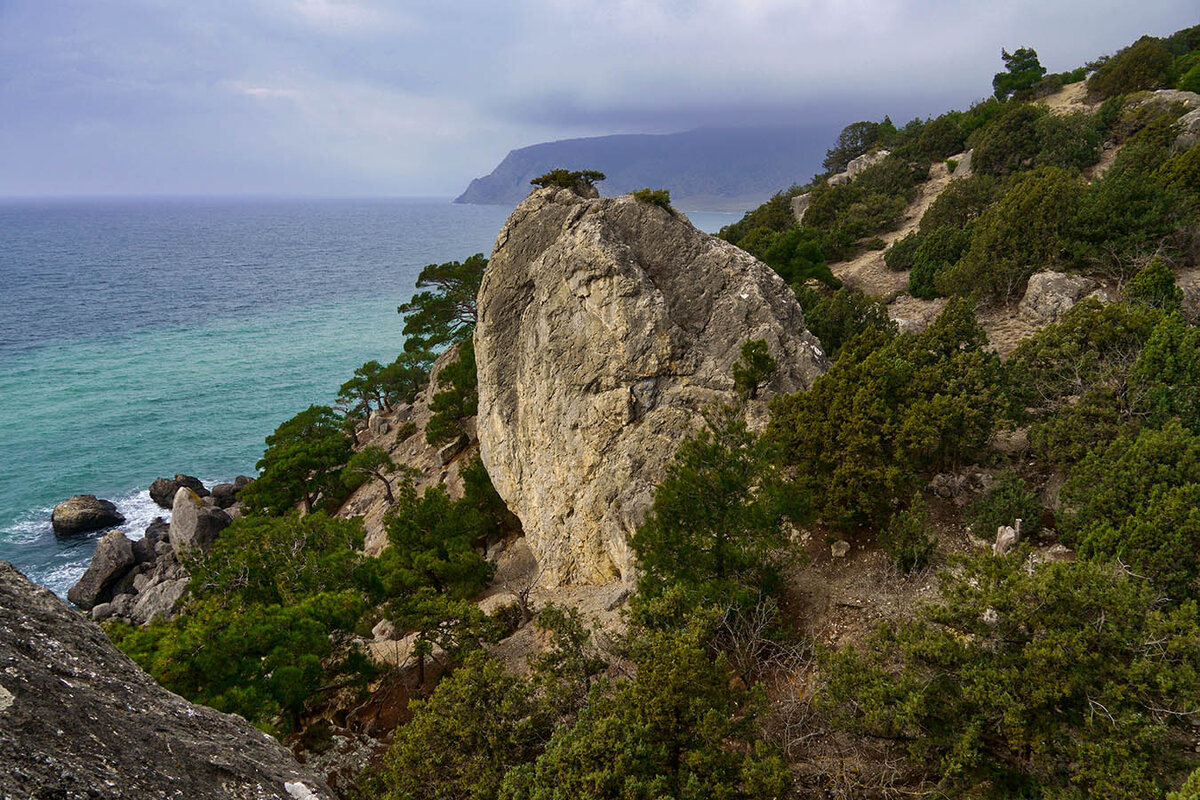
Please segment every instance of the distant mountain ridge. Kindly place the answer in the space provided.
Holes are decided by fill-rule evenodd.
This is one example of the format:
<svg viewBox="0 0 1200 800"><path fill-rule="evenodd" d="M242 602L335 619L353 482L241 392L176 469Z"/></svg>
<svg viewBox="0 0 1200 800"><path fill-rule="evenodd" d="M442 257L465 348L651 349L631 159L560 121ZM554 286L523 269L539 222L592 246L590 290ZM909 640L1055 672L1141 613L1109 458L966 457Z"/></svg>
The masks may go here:
<svg viewBox="0 0 1200 800"><path fill-rule="evenodd" d="M538 144L511 151L490 175L475 179L454 202L469 204L517 204L530 193L530 180L555 168L600 170L608 176L599 186L602 196L614 196L645 187L669 189L673 205L684 210L747 211L782 189L809 180L820 168L827 144L836 132L829 125L807 126L731 129L704 128L675 134L627 134L563 140Z"/></svg>

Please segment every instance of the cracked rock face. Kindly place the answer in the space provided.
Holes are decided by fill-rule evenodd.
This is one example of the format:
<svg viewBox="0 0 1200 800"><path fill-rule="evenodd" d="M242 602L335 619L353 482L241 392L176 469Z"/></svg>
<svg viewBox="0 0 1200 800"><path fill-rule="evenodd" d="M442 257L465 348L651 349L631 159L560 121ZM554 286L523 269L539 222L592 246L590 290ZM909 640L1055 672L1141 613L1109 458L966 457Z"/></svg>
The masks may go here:
<svg viewBox="0 0 1200 800"><path fill-rule="evenodd" d="M732 367L747 339L765 339L779 367L759 397L806 388L827 367L825 358L788 286L771 270L741 250L695 229L680 215L626 196L612 199L583 198L567 189L546 188L536 191L515 210L500 233L479 293L475 340L479 379L478 433L482 457L497 490L520 519L547 584L594 583L632 579L633 556L626 542L651 505L654 489L680 442L697 431L703 409L735 399Z"/></svg>
<svg viewBox="0 0 1200 800"><path fill-rule="evenodd" d="M333 797L324 782L300 766L283 746L239 717L192 704L161 687L110 643L100 628L72 610L50 592L31 583L9 563L0 561L0 797L127 800L167 798L258 800Z"/></svg>

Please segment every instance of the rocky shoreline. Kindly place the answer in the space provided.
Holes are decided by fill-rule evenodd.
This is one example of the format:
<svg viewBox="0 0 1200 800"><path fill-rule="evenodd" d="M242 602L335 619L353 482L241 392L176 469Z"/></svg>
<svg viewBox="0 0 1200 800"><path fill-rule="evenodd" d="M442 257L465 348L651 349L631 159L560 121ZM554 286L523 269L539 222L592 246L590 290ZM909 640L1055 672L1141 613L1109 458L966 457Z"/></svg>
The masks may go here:
<svg viewBox="0 0 1200 800"><path fill-rule="evenodd" d="M99 541L88 569L67 593L67 599L97 621L116 617L134 625L145 625L158 618L168 619L174 616L176 605L186 592L190 578L182 554L192 550L206 551L226 526L243 514L244 507L238 500L238 493L253 480L241 475L232 483L222 483L206 488L198 478L178 473L173 478L158 477L150 486L150 496L158 506L171 511L171 522L159 516L147 527L140 539L132 540L119 528L110 529ZM54 520L60 518L59 508L81 508L85 510L65 518L102 519L101 515L88 509L114 505L91 495L78 495L55 508ZM108 524L92 525L93 530Z"/></svg>

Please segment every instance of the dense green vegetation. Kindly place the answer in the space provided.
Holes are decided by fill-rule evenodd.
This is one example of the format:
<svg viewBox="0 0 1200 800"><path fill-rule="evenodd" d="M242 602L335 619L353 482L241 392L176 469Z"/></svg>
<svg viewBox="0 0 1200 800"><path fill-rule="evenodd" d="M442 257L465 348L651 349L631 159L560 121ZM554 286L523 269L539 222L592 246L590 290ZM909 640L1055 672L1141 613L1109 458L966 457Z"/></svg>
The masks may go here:
<svg viewBox="0 0 1200 800"><path fill-rule="evenodd" d="M1191 721L1200 705L1200 340L1174 271L1196 264L1200 198L1200 148L1176 146L1173 125L1181 110L1135 93L1195 82L1200 63L1200 27L1162 39L1149 37L1087 68L1048 76L1031 47L1003 53L991 100L929 120L856 122L843 129L814 181L781 192L720 235L769 263L792 287L832 366L805 391L772 398L767 426L757 434L745 419L776 366L765 340L746 340L732 372L742 406L708 410L704 426L680 445L630 543L640 566L622 633L593 636L582 614L514 592L514 605L487 617L476 602L497 569L481 553L520 531L477 459L461 464L462 497L437 486L418 493L415 475L375 440L363 447L357 437L366 420L424 392L435 355L458 348L442 365L424 438L433 445L457 440L476 409L475 296L487 265L482 255L425 268L405 315L406 351L389 365L367 361L340 389L337 408L312 405L268 436L258 479L244 494L250 512L187 564L193 578L182 616L141 629L109 623L108 634L166 687L280 733L300 731L401 668L368 660L357 643L383 617L412 639L411 702L390 747L356 787L362 798L756 798L872 796L1010 798L1191 798L1200 795ZM842 536L869 551L841 563L853 571L878 549L890 558L888 581L937 593L928 606L868 611L880 626L819 647L812 632L821 589L799 583L800 565ZM840 286L829 267L896 227L933 167L972 147L974 175L952 180L912 231L883 255L918 298L950 297L924 332L898 332L884 305ZM1121 288L1108 301L1086 298L1002 359L990 350L974 309L1020 298L1030 274L1051 268L1106 278ZM330 517L352 489L367 480L385 487L387 547L377 559L364 556L362 523ZM1056 116L1035 101L1063 85L1088 79L1087 92L1106 100L1090 113ZM528 669L515 671L491 645L527 624ZM983 551L998 527L1022 520L1022 542L1005 556ZM554 170L533 184L587 189L600 173ZM837 177L857 157L890 151L850 181ZM983 475L949 499L936 486ZM1103 174L1089 173L1105 148L1119 150ZM891 775L888 785L865 782L873 763ZM796 223L790 201L808 194L803 224ZM649 192L638 199L669 207L669 195ZM419 432L411 422L395 435L401 441Z"/></svg>
<svg viewBox="0 0 1200 800"><path fill-rule="evenodd" d="M408 302L398 307L398 312L405 316L405 352L418 352L441 349L449 345L466 340L471 335L477 318L476 299L488 260L480 252L461 262L449 262L438 265L429 265L419 274L417 288L432 287L434 291L419 292Z"/></svg>
<svg viewBox="0 0 1200 800"><path fill-rule="evenodd" d="M775 399L768 434L782 449L784 462L795 467L800 485L813 494L821 518L846 530L865 524L882 527L920 487L922 475L959 466L982 453L1004 405L1005 372L997 356L984 350L985 337L966 301L952 301L926 333L893 336L872 328L842 347L829 372L819 378L809 391Z"/></svg>
<svg viewBox="0 0 1200 800"><path fill-rule="evenodd" d="M264 513L285 514L298 504L302 504L305 511L311 513L321 498L333 502L341 498L345 488L342 479L342 471L352 454L351 442L344 432L342 422L329 406L312 406L282 424L266 440L267 448L256 466L260 471L259 478L242 492L242 500L251 508Z"/></svg>
<svg viewBox="0 0 1200 800"><path fill-rule="evenodd" d="M964 564L961 573L944 581L939 602L925 610L917 621L880 631L863 652L851 647L829 655L830 695L846 723L896 742L942 794L986 798L1145 798L1162 796L1161 774L1174 772L1172 740L1200 699L1200 633L1194 604L1174 609L1162 609L1151 585L1119 568L1096 560L1045 564L1031 573L1020 566L1020 558L994 558L986 554Z"/></svg>
<svg viewBox="0 0 1200 800"><path fill-rule="evenodd" d="M224 530L211 551L188 564L192 576L191 597L185 613L168 622L156 622L143 630L116 623L107 629L114 642L168 689L218 709L237 713L269 730L296 730L308 703L322 692L343 686L363 688L375 669L352 642L353 629L371 604L371 565L360 552L363 532L359 521L335 520L319 512L300 517L294 513L280 517L253 516L238 520Z"/></svg>
<svg viewBox="0 0 1200 800"><path fill-rule="evenodd" d="M639 201L654 205L669 211L673 211L670 200L670 192L665 189L651 189L648 187L632 192L632 196Z"/></svg>
<svg viewBox="0 0 1200 800"><path fill-rule="evenodd" d="M750 433L735 408L722 409L695 438L683 444L656 491L652 512L630 540L638 555L640 571L639 595L649 600L671 590L680 590L697 601L726 603L754 596L763 589L779 583L771 560L783 543L781 525L783 519L802 520L807 514L807 503L782 487L782 480L762 441Z"/></svg>
<svg viewBox="0 0 1200 800"><path fill-rule="evenodd" d="M551 186L575 190L580 189L591 189L596 182L603 181L606 177L604 173L594 170L571 171L563 168L557 168L531 180L530 185L543 188Z"/></svg>
<svg viewBox="0 0 1200 800"><path fill-rule="evenodd" d="M1005 67L1005 72L995 74L992 83L995 97L1003 102L1016 93L1032 89L1045 75L1047 71L1041 64L1035 49L1022 47L1011 53L1002 48L1002 57Z"/></svg>
<svg viewBox="0 0 1200 800"><path fill-rule="evenodd" d="M950 295L974 296L979 301L1005 301L1020 297L1029 274L1039 269L1097 270L1128 275L1157 252L1169 264L1189 257L1193 227L1200 218L1200 154L1195 147L1176 153L1172 123L1185 109L1148 101L1138 91L1173 87L1200 66L1195 28L1162 40L1149 37L1096 65L1087 86L1094 97L1109 98L1095 113L1053 114L1036 100L1068 83L1084 80L1087 69L1048 76L1030 47L1002 53L1005 69L993 81L996 98L928 120L915 119L899 129L888 120L847 125L828 154L825 173L782 192L719 235L763 260L794 285L815 279L832 289L839 285L827 266L877 244L876 236L894 228L931 165L970 147L973 176L953 181L921 221L919 232L900 240L885 254L889 268L909 272L909 292L924 299ZM891 154L850 181L833 180L855 157L885 149ZM1097 164L1105 142L1124 145L1115 162L1098 180L1084 181L1079 173ZM808 205L800 225L791 212L792 199L807 194Z"/></svg>

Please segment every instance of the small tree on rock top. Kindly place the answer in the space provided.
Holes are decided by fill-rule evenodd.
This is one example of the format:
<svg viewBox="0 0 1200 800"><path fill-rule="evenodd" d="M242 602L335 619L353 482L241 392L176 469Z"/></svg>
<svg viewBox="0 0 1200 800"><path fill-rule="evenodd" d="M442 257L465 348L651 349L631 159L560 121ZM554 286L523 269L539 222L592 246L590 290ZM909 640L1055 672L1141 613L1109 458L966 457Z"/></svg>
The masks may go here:
<svg viewBox="0 0 1200 800"><path fill-rule="evenodd" d="M541 188L552 186L569 189L580 195L590 194L596 182L603 181L606 177L604 173L594 170L570 171L563 168L558 168L530 180L531 185Z"/></svg>

